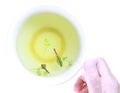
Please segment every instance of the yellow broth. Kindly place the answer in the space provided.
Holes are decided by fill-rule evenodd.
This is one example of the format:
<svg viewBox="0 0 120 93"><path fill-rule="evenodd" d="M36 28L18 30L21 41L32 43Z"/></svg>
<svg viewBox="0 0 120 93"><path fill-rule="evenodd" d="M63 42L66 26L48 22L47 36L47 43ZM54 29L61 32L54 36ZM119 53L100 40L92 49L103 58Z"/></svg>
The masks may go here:
<svg viewBox="0 0 120 93"><path fill-rule="evenodd" d="M17 53L21 61L25 68L29 70L31 72L39 76L46 76L46 77L59 75L69 70L76 61L79 55L80 49L80 39L76 29L72 23L62 15L50 12L44 12L42 13L34 14L24 21L24 23L22 24L16 39L16 45ZM63 65L64 66L60 66L60 59ZM55 49L57 53L57 56L54 50Z"/></svg>

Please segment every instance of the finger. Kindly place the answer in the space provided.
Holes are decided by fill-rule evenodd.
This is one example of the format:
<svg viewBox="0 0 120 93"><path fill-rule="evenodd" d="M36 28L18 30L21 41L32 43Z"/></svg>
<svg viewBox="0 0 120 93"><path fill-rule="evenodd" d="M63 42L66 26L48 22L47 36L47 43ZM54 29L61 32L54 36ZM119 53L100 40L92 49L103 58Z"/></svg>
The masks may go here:
<svg viewBox="0 0 120 93"><path fill-rule="evenodd" d="M101 77L112 76L112 74L108 66L103 58L98 58L97 60L96 58L98 70Z"/></svg>
<svg viewBox="0 0 120 93"><path fill-rule="evenodd" d="M74 90L77 92L78 92L83 88L85 81L84 82L84 77L82 76L80 77L79 77L74 86Z"/></svg>
<svg viewBox="0 0 120 93"><path fill-rule="evenodd" d="M101 76L101 80L102 86L103 88L104 86L103 91L107 91L109 93L120 93L118 92L119 88L119 84L116 78L114 77L107 64L103 58L99 58L95 60L99 61L97 63L97 65L98 69Z"/></svg>
<svg viewBox="0 0 120 93"><path fill-rule="evenodd" d="M80 92L77 93L88 93L88 89L86 85Z"/></svg>
<svg viewBox="0 0 120 93"><path fill-rule="evenodd" d="M97 65L97 61L95 60L88 60L90 61L86 61L83 67L83 74L87 84L88 88L88 89L90 92L91 93L101 93L102 88L101 90L101 84L100 77L98 71L96 63Z"/></svg>

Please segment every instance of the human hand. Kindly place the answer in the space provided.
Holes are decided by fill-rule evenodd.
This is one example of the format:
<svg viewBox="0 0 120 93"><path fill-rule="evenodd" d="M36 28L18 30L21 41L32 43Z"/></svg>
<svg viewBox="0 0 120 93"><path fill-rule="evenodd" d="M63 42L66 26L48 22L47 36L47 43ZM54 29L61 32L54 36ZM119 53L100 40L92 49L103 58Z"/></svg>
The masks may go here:
<svg viewBox="0 0 120 93"><path fill-rule="evenodd" d="M111 72L104 59L100 58L98 58L98 59L86 61L84 64L82 70L83 68L83 73L81 77L79 78L75 84L74 88L77 93L120 93L120 86L118 82Z"/></svg>

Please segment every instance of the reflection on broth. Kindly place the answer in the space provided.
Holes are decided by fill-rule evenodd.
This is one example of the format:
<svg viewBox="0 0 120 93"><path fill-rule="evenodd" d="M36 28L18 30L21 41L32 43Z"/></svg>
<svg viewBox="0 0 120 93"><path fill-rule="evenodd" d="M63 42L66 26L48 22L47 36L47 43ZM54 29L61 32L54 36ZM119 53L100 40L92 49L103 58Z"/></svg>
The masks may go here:
<svg viewBox="0 0 120 93"><path fill-rule="evenodd" d="M64 52L65 46L65 42L64 38L56 29L50 28L44 28L34 34L30 41L30 47L29 45L30 49L32 55L33 54L34 57L39 60L45 62L49 62L55 60L55 58L53 50L55 47L60 55Z"/></svg>
<svg viewBox="0 0 120 93"><path fill-rule="evenodd" d="M44 76L46 77L59 75L67 71L73 66L79 55L80 49L80 39L76 29L72 23L64 17L58 14L50 12L43 12L41 13L35 14L30 17L23 22L25 23L22 24L16 39L16 45L17 53L21 61L25 68L29 70L31 72L39 76Z"/></svg>

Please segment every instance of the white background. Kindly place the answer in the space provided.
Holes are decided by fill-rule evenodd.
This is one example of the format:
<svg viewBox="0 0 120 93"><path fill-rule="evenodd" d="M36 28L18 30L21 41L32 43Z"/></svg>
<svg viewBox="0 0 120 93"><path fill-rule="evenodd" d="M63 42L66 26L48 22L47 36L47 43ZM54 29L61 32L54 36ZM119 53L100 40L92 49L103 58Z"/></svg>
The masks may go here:
<svg viewBox="0 0 120 93"><path fill-rule="evenodd" d="M20 18L20 16L25 14L27 12L34 9L44 5L52 5L63 8L64 9L75 17L79 23L85 36L86 44L86 48L85 59L90 59L98 57L104 57L108 64L111 70L117 79L120 81L120 29L120 0L0 0L0 93L57 93L74 93L73 88L74 83L76 79L75 78L70 81L67 83L60 86L54 87L42 87L41 84L36 83L37 81L30 77L28 72L22 67L20 63L14 62L12 55L8 55L6 51L7 35L9 31L15 20Z"/></svg>

